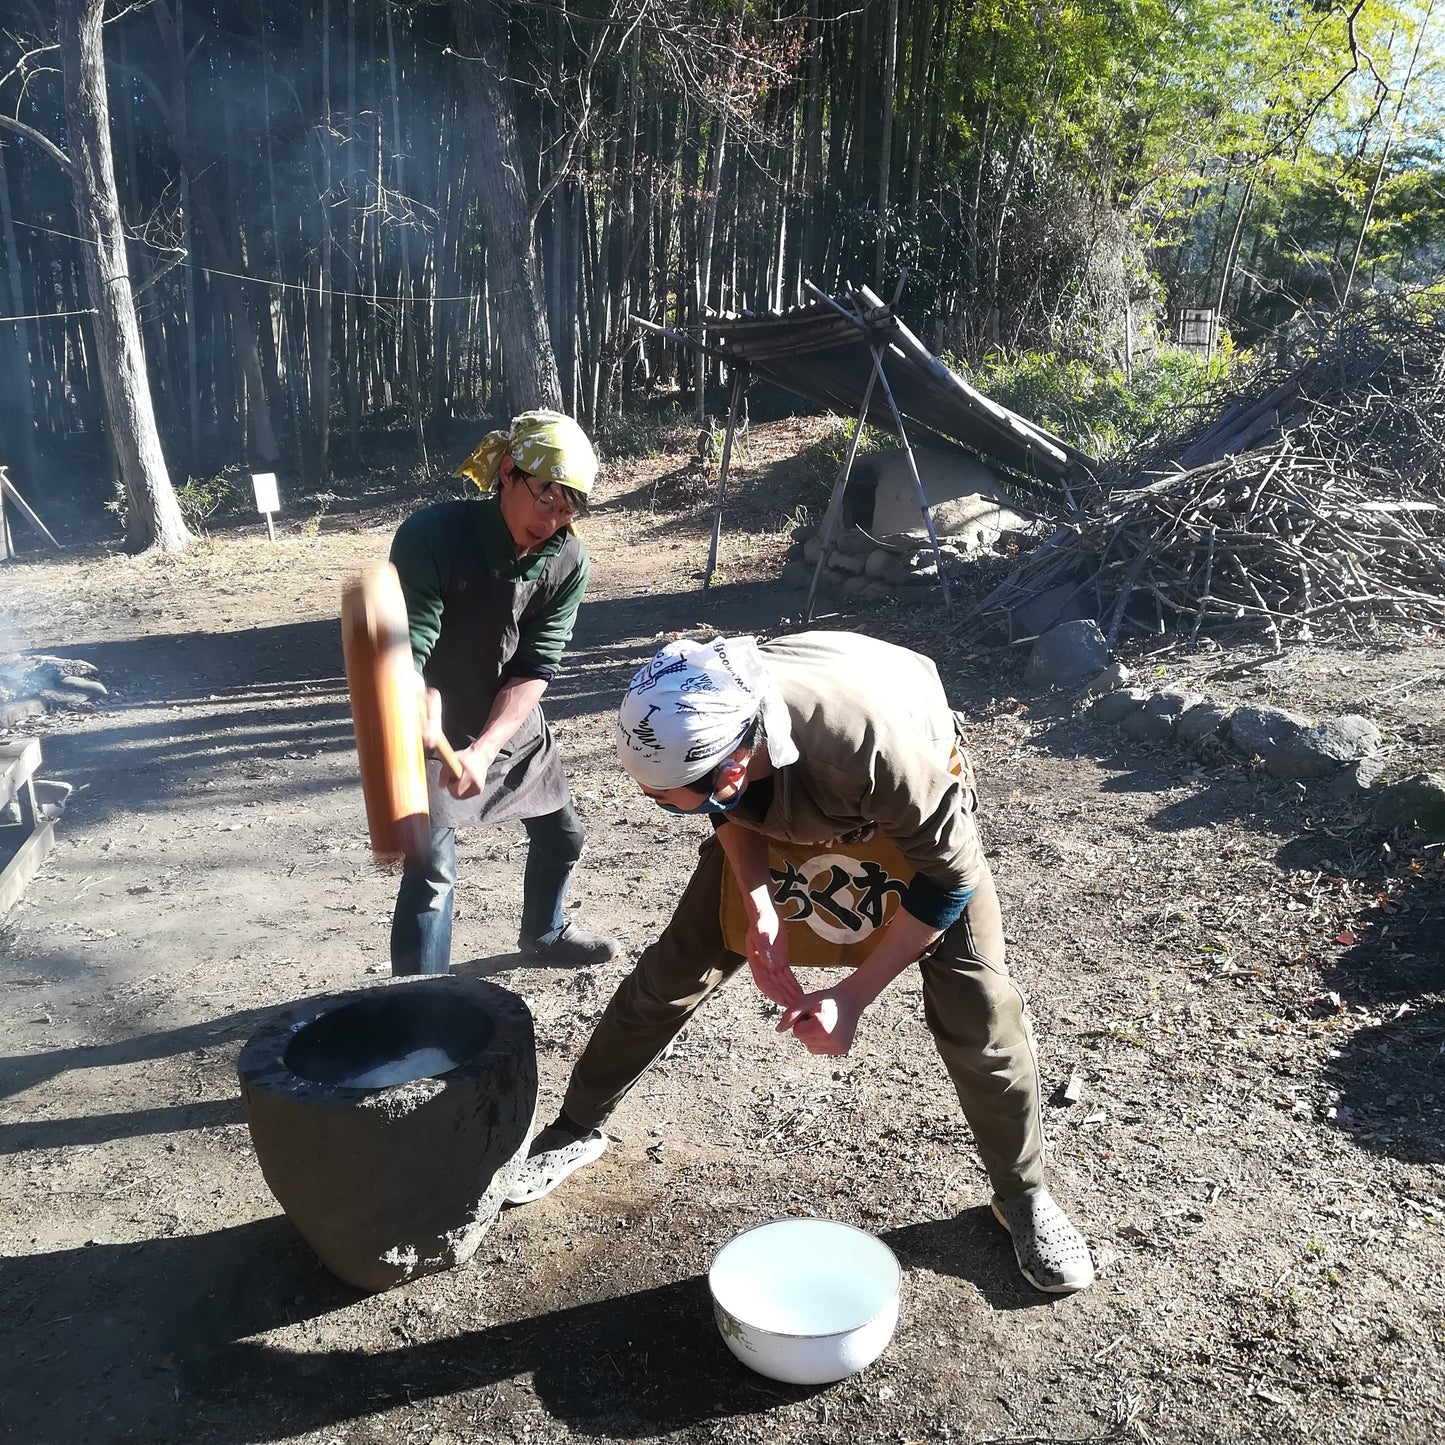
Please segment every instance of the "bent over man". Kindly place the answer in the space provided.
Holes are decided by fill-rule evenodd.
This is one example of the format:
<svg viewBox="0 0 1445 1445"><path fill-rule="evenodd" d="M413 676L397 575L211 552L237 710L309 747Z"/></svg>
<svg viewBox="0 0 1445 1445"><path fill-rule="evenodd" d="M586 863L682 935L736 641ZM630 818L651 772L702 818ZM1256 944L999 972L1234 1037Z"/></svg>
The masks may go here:
<svg viewBox="0 0 1445 1445"><path fill-rule="evenodd" d="M438 762L427 764L432 828L429 856L403 872L392 924L391 956L394 975L448 971L457 865L454 829L520 819L528 833L519 946L525 954L560 964L602 963L616 952L616 940L564 921L564 900L585 839L557 747L540 704L568 644L589 574L589 553L571 525L584 510L599 467L592 447L575 420L540 409L515 417L509 430L490 433L457 472L479 485L482 497L440 503L413 514L399 527L390 550L406 602L413 656L426 688L424 740L429 747L443 734L458 752L465 774L442 785Z"/></svg>
<svg viewBox="0 0 1445 1445"><path fill-rule="evenodd" d="M1088 1287L1094 1272L1087 1245L1045 1187L1039 1077L1024 997L1006 970L998 899L975 826L976 798L958 724L931 660L862 635L818 631L758 644L751 638L672 643L635 675L620 710L617 743L620 761L645 794L670 811L711 814L715 829L662 937L645 951L613 997L573 1071L559 1117L536 1137L509 1198L516 1204L540 1197L604 1151L608 1117L712 991L746 961L757 987L784 1010L779 1026L817 1055L846 1054L868 1006L897 976L916 964L921 970L925 1015L992 1182L992 1212L1011 1235L1020 1270L1037 1289L1062 1293ZM807 939L779 917L797 898L858 920L866 911L876 923L856 954L796 961L857 963L836 985L806 994L792 972L793 954ZM856 877L836 864L809 896L798 885L816 856L856 858Z"/></svg>

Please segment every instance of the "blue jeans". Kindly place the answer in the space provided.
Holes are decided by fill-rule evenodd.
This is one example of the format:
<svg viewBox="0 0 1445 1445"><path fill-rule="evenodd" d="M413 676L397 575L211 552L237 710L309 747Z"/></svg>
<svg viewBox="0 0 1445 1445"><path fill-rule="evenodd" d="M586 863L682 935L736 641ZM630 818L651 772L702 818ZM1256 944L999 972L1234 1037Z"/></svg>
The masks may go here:
<svg viewBox="0 0 1445 1445"><path fill-rule="evenodd" d="M404 868L391 928L392 974L446 973L449 969L454 893L457 870L454 829L432 829L429 855L416 866ZM522 820L530 841L524 872L520 943L550 943L562 932L564 899L586 836L570 800L565 807L552 814Z"/></svg>

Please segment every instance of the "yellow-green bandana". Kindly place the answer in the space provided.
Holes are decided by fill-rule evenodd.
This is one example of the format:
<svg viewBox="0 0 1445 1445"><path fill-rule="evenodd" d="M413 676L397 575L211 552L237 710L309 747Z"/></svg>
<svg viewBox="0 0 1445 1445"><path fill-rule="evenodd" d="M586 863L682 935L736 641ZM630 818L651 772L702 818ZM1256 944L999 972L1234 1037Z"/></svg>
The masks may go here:
<svg viewBox="0 0 1445 1445"><path fill-rule="evenodd" d="M510 454L518 467L548 483L555 483L586 495L591 491L598 469L597 458L585 433L572 418L552 410L538 409L515 416L508 431L495 431L487 434L473 453L453 473L471 480L483 493L494 490L503 457Z"/></svg>

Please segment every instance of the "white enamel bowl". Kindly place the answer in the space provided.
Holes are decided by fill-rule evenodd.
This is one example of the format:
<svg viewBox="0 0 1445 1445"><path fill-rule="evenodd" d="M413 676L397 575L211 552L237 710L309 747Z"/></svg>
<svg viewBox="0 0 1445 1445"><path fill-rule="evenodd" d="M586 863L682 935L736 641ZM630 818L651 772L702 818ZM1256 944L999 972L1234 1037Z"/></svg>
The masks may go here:
<svg viewBox="0 0 1445 1445"><path fill-rule="evenodd" d="M843 1379L872 1363L890 1343L898 1320L901 1271L893 1252L873 1235L849 1225L821 1219L787 1218L756 1226L728 1242L715 1256L708 1275L715 1317L727 1346L742 1362L765 1376L788 1383L819 1384Z"/></svg>

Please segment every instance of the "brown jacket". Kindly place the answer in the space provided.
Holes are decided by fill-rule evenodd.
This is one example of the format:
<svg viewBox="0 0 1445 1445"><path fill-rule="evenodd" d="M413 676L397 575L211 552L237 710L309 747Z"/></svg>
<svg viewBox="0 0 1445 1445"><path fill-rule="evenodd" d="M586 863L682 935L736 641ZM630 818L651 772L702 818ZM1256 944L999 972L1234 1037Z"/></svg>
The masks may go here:
<svg viewBox="0 0 1445 1445"><path fill-rule="evenodd" d="M917 873L944 890L972 889L977 881L981 858L968 782L954 770L962 757L955 714L949 707L933 661L909 650L858 634L815 631L763 643L759 651L788 708L799 758L771 775L772 788L752 786L729 818L768 836L794 842L821 843L848 836L871 825L897 846Z"/></svg>

